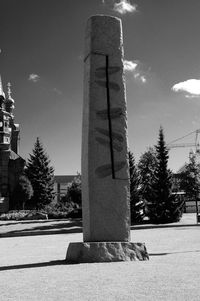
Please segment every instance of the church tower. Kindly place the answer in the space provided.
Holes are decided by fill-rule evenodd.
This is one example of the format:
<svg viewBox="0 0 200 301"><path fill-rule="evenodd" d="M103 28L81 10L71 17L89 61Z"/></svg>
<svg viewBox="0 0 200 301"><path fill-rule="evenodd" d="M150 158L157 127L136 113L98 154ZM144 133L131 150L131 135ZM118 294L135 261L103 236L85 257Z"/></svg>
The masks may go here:
<svg viewBox="0 0 200 301"><path fill-rule="evenodd" d="M13 113L14 107L14 101L11 96L11 85L9 82L7 85L8 89L7 92L8 96L6 100L6 111L9 112L10 116L10 120L11 134L11 150L18 154L19 142L19 124L15 124L14 121L14 117Z"/></svg>
<svg viewBox="0 0 200 301"><path fill-rule="evenodd" d="M23 170L25 162L18 154L19 129L19 125L14 123L14 116L13 112L14 108L14 101L11 96L11 86L9 82L8 85L7 98L4 94L2 82L0 75L0 212L5 212L12 208L10 202L10 197L20 174Z"/></svg>
<svg viewBox="0 0 200 301"><path fill-rule="evenodd" d="M1 77L0 78L0 211L8 211L9 207L9 193L8 172L8 168L10 153L11 130L10 123L10 116L9 112L6 111L6 103L5 94L3 90L3 87Z"/></svg>

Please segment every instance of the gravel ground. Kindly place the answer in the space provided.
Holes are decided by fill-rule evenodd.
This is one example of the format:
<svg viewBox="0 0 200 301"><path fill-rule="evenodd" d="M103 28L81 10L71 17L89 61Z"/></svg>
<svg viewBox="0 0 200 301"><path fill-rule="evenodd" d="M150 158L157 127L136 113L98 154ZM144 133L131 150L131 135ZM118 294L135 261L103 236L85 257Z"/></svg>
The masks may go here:
<svg viewBox="0 0 200 301"><path fill-rule="evenodd" d="M64 264L64 260L67 248L69 242L76 241L82 241L82 233L72 233L64 234L11 237L0 238L0 300L12 300L16 301L29 300L99 300L150 300L154 301L161 300L200 300L200 288L199 284L200 280L200 249L199 226L183 226L181 227L172 227L166 228L158 227L151 229L141 229L131 231L132 241L137 242L145 242L148 251L150 255L150 260L143 262L129 262L107 263L68 265Z"/></svg>

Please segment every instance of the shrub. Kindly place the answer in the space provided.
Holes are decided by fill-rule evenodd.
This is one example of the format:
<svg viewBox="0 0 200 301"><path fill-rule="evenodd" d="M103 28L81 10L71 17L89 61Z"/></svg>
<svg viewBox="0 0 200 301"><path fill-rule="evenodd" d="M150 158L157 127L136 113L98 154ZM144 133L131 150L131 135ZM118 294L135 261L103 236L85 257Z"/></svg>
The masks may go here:
<svg viewBox="0 0 200 301"><path fill-rule="evenodd" d="M48 216L49 219L58 219L65 218L69 217L70 213L74 210L74 206L73 208L72 204L65 204L60 202L58 203L53 203L53 202L50 204L45 206L44 211Z"/></svg>
<svg viewBox="0 0 200 301"><path fill-rule="evenodd" d="M26 215L30 213L30 210L12 210L7 213L4 213L0 215L0 220L5 220L3 221L12 220L23 220Z"/></svg>

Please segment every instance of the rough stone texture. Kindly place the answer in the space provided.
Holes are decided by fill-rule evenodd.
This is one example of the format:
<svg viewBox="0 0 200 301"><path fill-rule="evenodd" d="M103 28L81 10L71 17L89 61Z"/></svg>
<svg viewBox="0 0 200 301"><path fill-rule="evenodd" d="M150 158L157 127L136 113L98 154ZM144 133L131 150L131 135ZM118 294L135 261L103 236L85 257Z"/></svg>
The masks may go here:
<svg viewBox="0 0 200 301"><path fill-rule="evenodd" d="M84 242L70 243L68 249L66 256L66 262L70 263L103 262L138 260L145 260L149 258L144 244L130 242L130 215L129 192L129 177L127 131L127 112L125 94L125 88L123 72L123 47L121 21L117 18L106 16L94 16L88 20L86 32L84 83L83 123L82 132L82 196L83 218L83 238Z"/></svg>
<svg viewBox="0 0 200 301"><path fill-rule="evenodd" d="M126 242L94 242L86 243L77 242L73 243L70 243L67 251L66 260L67 263L81 263L104 262L128 261L142 260L148 260L149 258L148 254L146 250L145 244L140 243Z"/></svg>
<svg viewBox="0 0 200 301"><path fill-rule="evenodd" d="M127 112L125 94L125 88L123 72L123 46L121 22L120 19L108 16L93 16L88 20L86 32L85 59L84 82L83 126L82 133L82 188L83 210L83 226L84 242L109 241L120 242L129 241L130 231L129 185L129 173L127 153Z"/></svg>

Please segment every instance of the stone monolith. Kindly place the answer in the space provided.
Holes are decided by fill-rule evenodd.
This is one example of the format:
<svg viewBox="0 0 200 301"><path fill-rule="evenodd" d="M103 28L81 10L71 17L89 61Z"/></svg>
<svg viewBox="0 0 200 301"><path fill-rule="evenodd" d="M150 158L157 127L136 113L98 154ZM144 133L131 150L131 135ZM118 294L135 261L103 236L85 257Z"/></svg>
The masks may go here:
<svg viewBox="0 0 200 301"><path fill-rule="evenodd" d="M123 260L146 259L148 256L144 244L135 244L130 242L130 220L129 187L128 147L127 136L127 110L125 92L125 86L123 70L123 47L122 28L120 19L108 16L93 16L88 21L86 31L85 47L84 70L84 92L83 115L82 140L82 197L83 219L83 243L71 243L68 248L67 257L68 262L77 262L116 261Z"/></svg>

